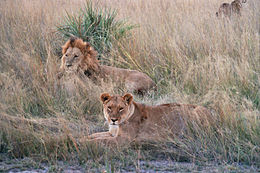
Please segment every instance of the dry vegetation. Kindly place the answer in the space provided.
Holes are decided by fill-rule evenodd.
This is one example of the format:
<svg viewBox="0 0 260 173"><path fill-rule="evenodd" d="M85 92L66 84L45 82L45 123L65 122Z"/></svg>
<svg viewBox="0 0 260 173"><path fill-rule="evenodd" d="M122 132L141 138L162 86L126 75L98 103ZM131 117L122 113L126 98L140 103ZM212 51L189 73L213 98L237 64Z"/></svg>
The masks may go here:
<svg viewBox="0 0 260 173"><path fill-rule="evenodd" d="M82 7L85 1L57 1L1 0L0 5L0 153L7 153L13 157L24 157L29 156L43 161L70 160L86 163L93 161L93 165L109 165L107 169L119 169L128 164L133 164L138 168L138 159L168 158L179 161L229 163L240 162L246 164L260 166L260 46L259 42L260 26L260 3L256 0L249 0L240 18L235 17L231 20L220 20L215 17L215 13L222 1L216 0L188 1L184 0L118 1L100 1L97 6L118 9L118 19L127 19L133 24L138 25L125 40L114 42L113 49L109 57L103 60L114 66L140 70L150 76L158 84L158 91L144 98L136 98L140 102L155 104L170 102L189 103L203 105L215 111L212 127L204 129L197 124L190 121L190 130L181 138L169 138L168 143L158 143L128 148L110 149L105 146L98 146L92 143L79 143L78 139L85 136L90 132L105 128L99 96L103 92L122 92L109 85L97 86L90 81L80 86L73 96L67 94L65 90L55 81L61 55L61 46L65 41L56 31L56 27L63 19L66 11L72 14Z"/></svg>

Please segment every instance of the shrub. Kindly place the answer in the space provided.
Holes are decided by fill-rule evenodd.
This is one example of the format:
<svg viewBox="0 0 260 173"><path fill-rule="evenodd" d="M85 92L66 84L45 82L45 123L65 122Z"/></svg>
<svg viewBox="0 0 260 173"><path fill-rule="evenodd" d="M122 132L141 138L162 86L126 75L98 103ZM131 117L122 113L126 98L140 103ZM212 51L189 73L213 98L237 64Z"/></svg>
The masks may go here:
<svg viewBox="0 0 260 173"><path fill-rule="evenodd" d="M73 15L67 12L63 23L57 26L57 30L61 33L63 37L67 39L70 37L75 36L81 38L85 41L90 42L97 51L101 54L108 53L112 46L112 42L115 38L115 40L119 40L124 37L127 36L127 32L132 29L134 25L127 24L126 20L116 20L117 12L116 10L98 8L93 6L92 2L87 2L84 8L79 11L78 14Z"/></svg>

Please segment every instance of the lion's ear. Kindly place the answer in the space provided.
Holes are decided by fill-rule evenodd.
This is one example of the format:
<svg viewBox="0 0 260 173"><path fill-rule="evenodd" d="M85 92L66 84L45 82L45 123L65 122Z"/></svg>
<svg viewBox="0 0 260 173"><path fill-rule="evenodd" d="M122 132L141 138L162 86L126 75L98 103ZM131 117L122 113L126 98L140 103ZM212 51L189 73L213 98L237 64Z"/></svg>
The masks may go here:
<svg viewBox="0 0 260 173"><path fill-rule="evenodd" d="M64 55L69 47L74 47L75 41L78 39L75 37L70 37L70 38L62 47L62 54Z"/></svg>
<svg viewBox="0 0 260 173"><path fill-rule="evenodd" d="M104 93L102 94L101 94L100 98L103 103L111 98L111 97L108 93Z"/></svg>
<svg viewBox="0 0 260 173"><path fill-rule="evenodd" d="M86 43L86 48L87 52L89 52L93 50L92 45L91 47L90 43Z"/></svg>
<svg viewBox="0 0 260 173"><path fill-rule="evenodd" d="M133 101L133 96L129 93L128 93L124 95L123 98L126 102L127 100L128 105L129 104Z"/></svg>
<svg viewBox="0 0 260 173"><path fill-rule="evenodd" d="M61 47L62 49L62 54L64 55L65 54L67 50L70 45L70 41L68 41Z"/></svg>

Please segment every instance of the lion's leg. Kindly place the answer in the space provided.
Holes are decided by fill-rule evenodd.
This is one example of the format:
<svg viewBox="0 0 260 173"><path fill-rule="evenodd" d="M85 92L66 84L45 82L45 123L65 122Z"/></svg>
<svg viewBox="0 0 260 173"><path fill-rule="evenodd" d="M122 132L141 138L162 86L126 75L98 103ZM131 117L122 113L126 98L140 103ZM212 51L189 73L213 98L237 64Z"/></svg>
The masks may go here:
<svg viewBox="0 0 260 173"><path fill-rule="evenodd" d="M102 132L98 133L95 133L88 136L88 139L92 140L103 139L113 139L114 138L111 134L110 132Z"/></svg>
<svg viewBox="0 0 260 173"><path fill-rule="evenodd" d="M82 139L81 142L89 141L93 141L99 143L108 144L106 145L115 144L124 144L131 143L131 141L135 140L129 136L116 136L116 137L111 135L109 132L102 132L98 133L95 133L91 135L88 136L87 139Z"/></svg>

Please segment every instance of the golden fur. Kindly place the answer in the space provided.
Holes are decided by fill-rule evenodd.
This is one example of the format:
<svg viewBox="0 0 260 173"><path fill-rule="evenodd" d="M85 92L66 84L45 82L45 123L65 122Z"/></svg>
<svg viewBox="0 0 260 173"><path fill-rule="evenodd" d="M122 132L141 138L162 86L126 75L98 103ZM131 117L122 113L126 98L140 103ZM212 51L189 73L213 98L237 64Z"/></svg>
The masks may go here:
<svg viewBox="0 0 260 173"><path fill-rule="evenodd" d="M235 14L240 15L241 15L242 5L242 3L246 3L247 0L234 0L234 1L230 3L232 4L227 3L223 3L219 8L218 12L216 12L216 16L219 17L230 17Z"/></svg>
<svg viewBox="0 0 260 173"><path fill-rule="evenodd" d="M105 132L95 133L87 137L90 140L99 140L114 141L119 143L126 142L136 141L151 140L156 140L165 138L168 134L174 135L178 135L183 133L186 127L187 121L188 119L199 122L204 126L209 126L209 118L212 116L209 110L201 106L174 103L158 105L159 106L150 106L138 103L133 101L133 97L130 93L123 96L111 96L105 93L101 95L101 100L103 104L104 116L109 126L109 131Z"/></svg>
<svg viewBox="0 0 260 173"><path fill-rule="evenodd" d="M94 49L89 43L83 42L83 40L78 38L72 38L66 42L64 46L62 46L62 51L63 55L61 59L61 64L60 68L61 74L72 71L75 72L83 71L86 76L95 81L100 78L105 79L110 79L117 83L123 83L128 91L132 92L143 93L151 88L155 87L155 84L150 77L145 74L135 70L131 70L118 68L104 65L100 65L96 57L98 53Z"/></svg>
<svg viewBox="0 0 260 173"><path fill-rule="evenodd" d="M75 60L74 62L72 61L74 57L73 57L75 54L75 52L79 54L78 56L80 56L80 64L76 64L82 69L92 69L96 71L98 71L99 67L98 60L96 59L97 53L94 49L89 43L85 42L84 43L82 39L72 38L66 42L62 47L62 51L63 57L62 55L60 69L62 71L67 70L70 68L66 68L66 62L67 64L70 60L72 64L70 65L74 65L75 64ZM69 48L73 48L68 52L67 52ZM77 50L78 48L80 51L81 52L76 52Z"/></svg>

